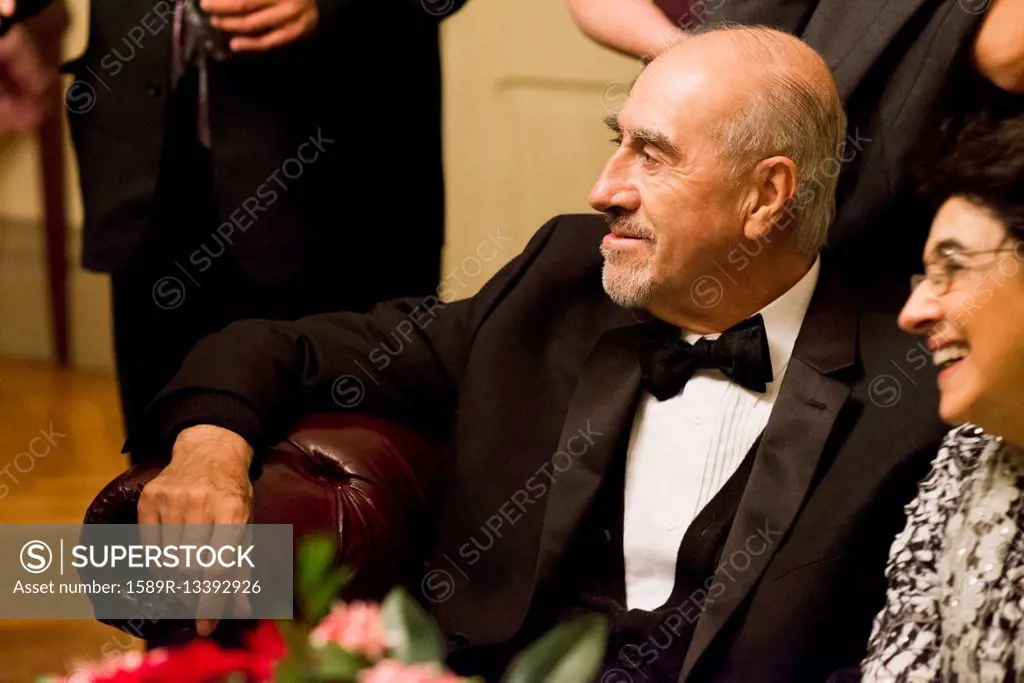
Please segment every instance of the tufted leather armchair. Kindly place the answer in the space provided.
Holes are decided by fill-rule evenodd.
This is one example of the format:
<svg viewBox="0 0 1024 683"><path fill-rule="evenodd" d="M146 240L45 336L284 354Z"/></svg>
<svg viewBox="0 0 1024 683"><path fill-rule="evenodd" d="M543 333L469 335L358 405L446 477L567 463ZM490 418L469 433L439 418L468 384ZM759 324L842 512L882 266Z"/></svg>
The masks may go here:
<svg viewBox="0 0 1024 683"><path fill-rule="evenodd" d="M363 415L323 414L309 416L296 423L286 438L268 450L259 467L253 471L253 522L260 524L293 524L294 553L303 536L316 532L332 533L338 549L334 566L348 565L357 571L342 593L345 599L379 599L393 586L404 581L430 545L431 514L442 465L442 451L402 425ZM136 524L136 504L144 486L162 470L160 463L133 466L105 487L88 507L84 524ZM134 636L162 644L186 640L194 636L193 622L178 620L151 621L139 620L102 620ZM214 634L229 632L240 628L236 622L225 621Z"/></svg>

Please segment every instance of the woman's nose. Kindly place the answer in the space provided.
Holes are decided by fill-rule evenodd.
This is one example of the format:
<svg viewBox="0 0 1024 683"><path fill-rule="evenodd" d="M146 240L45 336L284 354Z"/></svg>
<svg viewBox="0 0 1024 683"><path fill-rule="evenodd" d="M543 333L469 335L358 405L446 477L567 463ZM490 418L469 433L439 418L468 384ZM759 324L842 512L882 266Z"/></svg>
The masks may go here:
<svg viewBox="0 0 1024 683"><path fill-rule="evenodd" d="M923 281L912 291L899 316L898 320L899 328L906 332L916 334L925 334L942 320L943 311L940 299L931 292L928 281Z"/></svg>

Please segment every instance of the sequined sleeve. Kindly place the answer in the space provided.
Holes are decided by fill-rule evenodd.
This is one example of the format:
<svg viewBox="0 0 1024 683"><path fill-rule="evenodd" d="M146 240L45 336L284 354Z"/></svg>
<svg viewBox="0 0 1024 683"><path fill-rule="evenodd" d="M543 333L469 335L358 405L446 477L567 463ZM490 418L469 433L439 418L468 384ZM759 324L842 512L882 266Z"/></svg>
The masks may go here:
<svg viewBox="0 0 1024 683"><path fill-rule="evenodd" d="M907 523L892 545L885 573L888 583L885 606L874 620L866 657L862 663L863 683L904 683L938 680L940 667L941 619L940 615L941 585L937 564L942 552L947 520L958 504L966 474L965 465L969 466L975 428L967 424L948 433L933 462L931 472L919 485L916 498L905 507Z"/></svg>

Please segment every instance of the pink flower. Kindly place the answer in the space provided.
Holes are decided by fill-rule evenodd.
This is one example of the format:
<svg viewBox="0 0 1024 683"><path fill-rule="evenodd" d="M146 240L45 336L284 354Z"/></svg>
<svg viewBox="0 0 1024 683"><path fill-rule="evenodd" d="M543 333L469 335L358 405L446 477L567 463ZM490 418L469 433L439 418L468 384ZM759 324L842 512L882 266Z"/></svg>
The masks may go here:
<svg viewBox="0 0 1024 683"><path fill-rule="evenodd" d="M386 648L386 635L381 620L381 614L379 605L361 602L354 602L350 604L337 603L310 634L310 643L316 647L322 647L329 643L333 643L354 654L361 654L372 660L380 659Z"/></svg>
<svg viewBox="0 0 1024 683"><path fill-rule="evenodd" d="M373 668L361 672L359 676L359 683L464 683L462 679L449 672L442 670L438 665L430 664L405 665L394 660L380 660Z"/></svg>

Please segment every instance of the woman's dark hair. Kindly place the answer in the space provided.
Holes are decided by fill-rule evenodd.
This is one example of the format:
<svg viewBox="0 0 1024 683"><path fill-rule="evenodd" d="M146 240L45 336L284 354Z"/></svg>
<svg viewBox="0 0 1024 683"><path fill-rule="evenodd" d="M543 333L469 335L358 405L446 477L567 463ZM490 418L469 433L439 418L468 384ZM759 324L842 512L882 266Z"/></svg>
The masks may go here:
<svg viewBox="0 0 1024 683"><path fill-rule="evenodd" d="M962 196L990 212L1004 223L1010 235L1016 240L1024 241L1024 114L996 121L981 117L965 121L943 146L944 150L926 167L918 169L918 187L921 194L932 207L936 208L952 195Z"/></svg>

